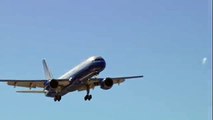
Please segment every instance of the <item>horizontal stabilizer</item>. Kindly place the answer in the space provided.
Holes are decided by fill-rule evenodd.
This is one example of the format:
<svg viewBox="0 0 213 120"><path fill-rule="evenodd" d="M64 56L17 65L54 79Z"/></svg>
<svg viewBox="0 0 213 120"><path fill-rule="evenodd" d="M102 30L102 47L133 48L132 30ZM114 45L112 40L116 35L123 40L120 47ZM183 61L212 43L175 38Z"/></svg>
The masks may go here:
<svg viewBox="0 0 213 120"><path fill-rule="evenodd" d="M43 91L15 91L18 93L46 93Z"/></svg>

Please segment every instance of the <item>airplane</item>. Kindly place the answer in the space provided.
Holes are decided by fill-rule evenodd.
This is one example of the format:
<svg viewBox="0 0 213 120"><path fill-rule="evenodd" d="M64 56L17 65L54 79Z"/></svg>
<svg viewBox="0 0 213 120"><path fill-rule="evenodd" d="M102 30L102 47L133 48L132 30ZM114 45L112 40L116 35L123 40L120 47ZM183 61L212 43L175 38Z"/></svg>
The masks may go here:
<svg viewBox="0 0 213 120"><path fill-rule="evenodd" d="M21 91L17 91L15 92L22 93L44 93L47 97L51 97L54 98L54 101L60 101L62 97L68 93L76 91L86 91L86 94L84 98L85 101L89 101L92 99L92 95L90 93L90 89L94 89L95 87L100 86L100 88L104 90L108 90L112 88L114 84L119 84L124 82L125 80L135 78L141 78L144 76L142 75L138 76L118 77L113 77L99 78L96 76L100 74L99 73L105 69L106 63L104 59L100 56L92 56L87 59L77 66L67 72L63 75L57 79L53 78L53 76L44 58L42 61L44 70L44 72L46 79L42 80L17 80L1 79L0 82L6 82L8 85L16 87L25 87L30 89L30 90ZM36 91L32 90L31 89L32 88L43 88L43 90Z"/></svg>

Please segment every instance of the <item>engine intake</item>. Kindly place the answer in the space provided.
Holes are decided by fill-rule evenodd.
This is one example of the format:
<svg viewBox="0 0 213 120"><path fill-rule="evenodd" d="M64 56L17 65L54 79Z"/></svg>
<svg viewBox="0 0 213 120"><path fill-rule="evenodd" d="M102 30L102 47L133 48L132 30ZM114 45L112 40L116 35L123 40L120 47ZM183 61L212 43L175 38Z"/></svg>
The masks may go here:
<svg viewBox="0 0 213 120"><path fill-rule="evenodd" d="M112 88L113 84L113 80L110 78L106 78L106 79L102 81L100 87L105 90L107 90L111 88Z"/></svg>
<svg viewBox="0 0 213 120"><path fill-rule="evenodd" d="M51 80L49 83L50 87L54 89L57 88L59 84L57 80Z"/></svg>

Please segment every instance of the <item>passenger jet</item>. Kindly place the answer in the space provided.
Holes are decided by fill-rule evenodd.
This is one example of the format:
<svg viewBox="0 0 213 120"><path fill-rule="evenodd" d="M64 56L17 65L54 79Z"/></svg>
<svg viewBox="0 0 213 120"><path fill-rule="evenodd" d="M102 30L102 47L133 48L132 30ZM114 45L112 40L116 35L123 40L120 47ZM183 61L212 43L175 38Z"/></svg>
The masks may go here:
<svg viewBox="0 0 213 120"><path fill-rule="evenodd" d="M119 77L115 77L97 78L97 76L100 72L104 70L106 63L104 59L102 57L98 56L92 56L60 77L58 79L54 79L49 69L45 60L42 61L45 75L46 79L42 80L0 80L0 82L5 82L9 85L16 87L16 86L29 88L30 90L22 91L17 91L15 92L22 93L44 93L47 97L51 97L54 98L54 101L60 101L62 97L63 96L70 92L79 91L86 91L86 95L84 98L85 101L88 100L90 101L92 99L92 95L90 93L90 89L94 89L95 87L100 86L101 89L105 90L109 90L115 84L119 84L125 81L126 79L139 78L143 77L142 75L140 76ZM40 91L37 91L31 90L31 88L38 88L44 88Z"/></svg>

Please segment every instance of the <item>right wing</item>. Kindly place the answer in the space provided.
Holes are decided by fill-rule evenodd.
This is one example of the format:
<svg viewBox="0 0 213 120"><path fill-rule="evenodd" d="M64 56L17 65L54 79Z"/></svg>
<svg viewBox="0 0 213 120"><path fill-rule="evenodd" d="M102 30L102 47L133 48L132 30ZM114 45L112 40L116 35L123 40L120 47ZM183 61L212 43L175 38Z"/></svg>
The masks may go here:
<svg viewBox="0 0 213 120"><path fill-rule="evenodd" d="M124 77L120 77L110 78L112 79L114 84L118 84L122 83L126 80L128 79L141 78L144 76L142 75L140 76L132 76Z"/></svg>
<svg viewBox="0 0 213 120"><path fill-rule="evenodd" d="M111 77L113 78L109 77L108 78L112 79L113 83L114 84L118 84L118 85L122 83L126 80L129 79L127 80L131 79L136 78L141 78L144 76L140 75L142 76L135 76L121 77ZM87 83L88 84L90 89L94 89L95 87L100 86L102 81L107 78L92 78L88 80ZM85 85L80 85L77 90L80 91L86 90L87 89Z"/></svg>
<svg viewBox="0 0 213 120"><path fill-rule="evenodd" d="M135 76L121 77L111 77L113 78L109 77L109 78L113 80L113 84L118 84L123 83L125 80L130 79L137 78L141 78L144 76L140 75L142 76ZM91 82L93 83L102 81L106 78L91 78L90 81Z"/></svg>

